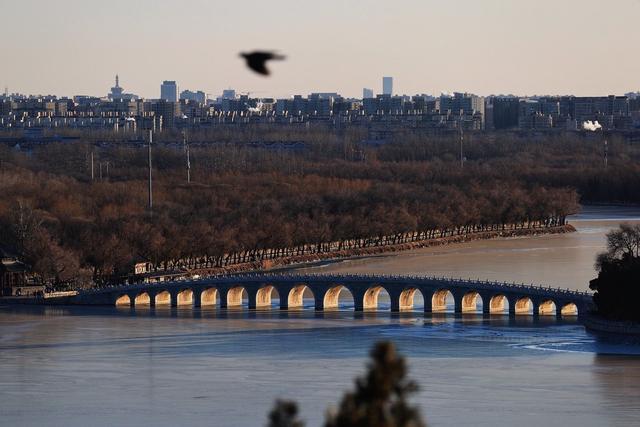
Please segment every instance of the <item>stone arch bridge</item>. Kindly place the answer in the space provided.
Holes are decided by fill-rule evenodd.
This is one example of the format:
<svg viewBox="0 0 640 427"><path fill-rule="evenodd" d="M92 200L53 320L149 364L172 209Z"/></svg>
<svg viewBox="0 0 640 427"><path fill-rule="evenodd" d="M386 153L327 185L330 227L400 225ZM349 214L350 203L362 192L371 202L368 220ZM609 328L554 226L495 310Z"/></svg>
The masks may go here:
<svg viewBox="0 0 640 427"><path fill-rule="evenodd" d="M593 297L589 293L546 287L498 282L416 276L256 274L254 274L214 277L196 280L138 284L104 288L81 292L74 298L73 303L86 305L153 306L165 305L170 307L189 306L193 307L210 306L227 308L248 306L249 309L272 308L272 297L279 297L279 308L283 310L301 309L305 298L313 303L317 311L337 309L341 293L351 294L355 311L379 310L378 298L383 290L388 294L391 312L409 311L414 309L414 299L418 293L422 295L425 312L441 312L447 310L447 301L453 301L453 312L458 313L470 313L522 315L554 315L559 317L587 313Z"/></svg>

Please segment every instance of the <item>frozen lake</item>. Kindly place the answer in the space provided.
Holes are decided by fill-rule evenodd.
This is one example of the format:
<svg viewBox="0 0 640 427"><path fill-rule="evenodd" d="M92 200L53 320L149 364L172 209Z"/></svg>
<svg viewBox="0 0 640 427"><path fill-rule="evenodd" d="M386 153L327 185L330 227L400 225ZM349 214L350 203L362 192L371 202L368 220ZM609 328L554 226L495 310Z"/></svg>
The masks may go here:
<svg viewBox="0 0 640 427"><path fill-rule="evenodd" d="M410 374L422 387L414 399L430 426L562 425L569 426L635 426L640 418L640 346L631 342L598 340L572 319L560 322L553 318L522 318L441 315L425 316L419 309L412 313L352 313L346 301L342 311L322 313L306 310L297 312L197 309L124 310L113 308L30 308L0 307L0 412L3 426L265 426L267 413L276 397L297 399L308 426L321 426L326 407L338 402L344 390L351 389L354 376L363 373L370 345L381 339L393 340L409 361ZM550 284L582 290L593 275L593 256L604 248L604 234L623 220L639 220L638 209L587 209L571 221L579 231L572 234L479 242L340 263L314 268L313 272L424 273Z"/></svg>

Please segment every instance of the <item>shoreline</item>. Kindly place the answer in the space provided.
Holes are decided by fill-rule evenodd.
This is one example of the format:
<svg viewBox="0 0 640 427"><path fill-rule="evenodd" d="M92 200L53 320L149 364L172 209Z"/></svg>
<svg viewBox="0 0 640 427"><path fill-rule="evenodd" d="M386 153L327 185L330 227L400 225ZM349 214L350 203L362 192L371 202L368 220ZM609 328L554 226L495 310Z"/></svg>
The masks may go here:
<svg viewBox="0 0 640 427"><path fill-rule="evenodd" d="M542 228L479 232L471 234L430 239L415 242L384 246L343 250L330 253L284 257L279 259L239 264L224 268L201 270L193 270L193 274L213 275L218 274L235 274L280 272L298 269L324 266L344 261L380 257L407 252L412 250L444 246L482 240L489 240L505 238L528 237L543 235L573 233L577 230L569 223L561 226Z"/></svg>
<svg viewBox="0 0 640 427"><path fill-rule="evenodd" d="M606 336L625 336L629 337L640 338L640 323L610 320L593 313L589 313L583 318L583 323L588 332L589 332Z"/></svg>
<svg viewBox="0 0 640 427"><path fill-rule="evenodd" d="M320 267L347 261L398 255L409 251L427 248L438 247L471 242L481 240L488 240L524 237L533 237L543 235L562 234L576 232L575 228L569 224L553 227L497 231L487 231L464 235L450 236L394 245L365 248L357 248L321 254L293 256L272 260L239 264L224 268L190 271L191 276L199 274L203 277L219 275L254 274L264 274L293 271L298 269ZM17 297L6 298L0 297L0 304L15 305L64 305L69 296L55 298Z"/></svg>

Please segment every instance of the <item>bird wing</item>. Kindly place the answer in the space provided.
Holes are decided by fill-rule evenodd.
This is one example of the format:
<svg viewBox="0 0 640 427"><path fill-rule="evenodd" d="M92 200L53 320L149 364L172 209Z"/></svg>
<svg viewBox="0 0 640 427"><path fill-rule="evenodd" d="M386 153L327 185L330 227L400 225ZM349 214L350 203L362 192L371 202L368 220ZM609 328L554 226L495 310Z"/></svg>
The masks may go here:
<svg viewBox="0 0 640 427"><path fill-rule="evenodd" d="M269 71L266 67L266 58L262 57L251 57L253 58L249 58L248 63L249 67L254 71L261 74L265 75L269 75Z"/></svg>

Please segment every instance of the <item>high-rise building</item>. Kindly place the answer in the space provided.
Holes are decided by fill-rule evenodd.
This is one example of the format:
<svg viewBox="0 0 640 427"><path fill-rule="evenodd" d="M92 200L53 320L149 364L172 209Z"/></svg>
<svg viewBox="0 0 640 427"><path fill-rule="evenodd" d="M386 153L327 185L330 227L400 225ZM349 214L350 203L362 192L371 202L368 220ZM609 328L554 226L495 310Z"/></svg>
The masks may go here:
<svg viewBox="0 0 640 427"><path fill-rule="evenodd" d="M386 95L393 95L393 77L385 76L387 77L383 77L383 94Z"/></svg>
<svg viewBox="0 0 640 427"><path fill-rule="evenodd" d="M224 89L222 95L222 99L235 99L236 97L236 91L233 89Z"/></svg>
<svg viewBox="0 0 640 427"><path fill-rule="evenodd" d="M363 88L363 99L369 99L374 98L374 92L372 89L368 88Z"/></svg>
<svg viewBox="0 0 640 427"><path fill-rule="evenodd" d="M161 86L161 92L160 99L162 99L171 102L178 102L178 90L177 86L176 81L164 81Z"/></svg>
<svg viewBox="0 0 640 427"><path fill-rule="evenodd" d="M490 100L492 105L493 121L493 128L497 130L513 128L517 127L519 123L519 106L520 100L516 97L495 97ZM490 120L488 116L486 120Z"/></svg>
<svg viewBox="0 0 640 427"><path fill-rule="evenodd" d="M206 103L206 95L203 91L199 91L195 92L189 90L185 90L180 93L180 100L187 100L196 102L202 104Z"/></svg>
<svg viewBox="0 0 640 427"><path fill-rule="evenodd" d="M179 112L178 104L174 102L163 100L165 99L161 99L156 102L153 102L151 106L151 110L158 119L161 119L161 129L168 128L172 128L175 122L174 121Z"/></svg>

